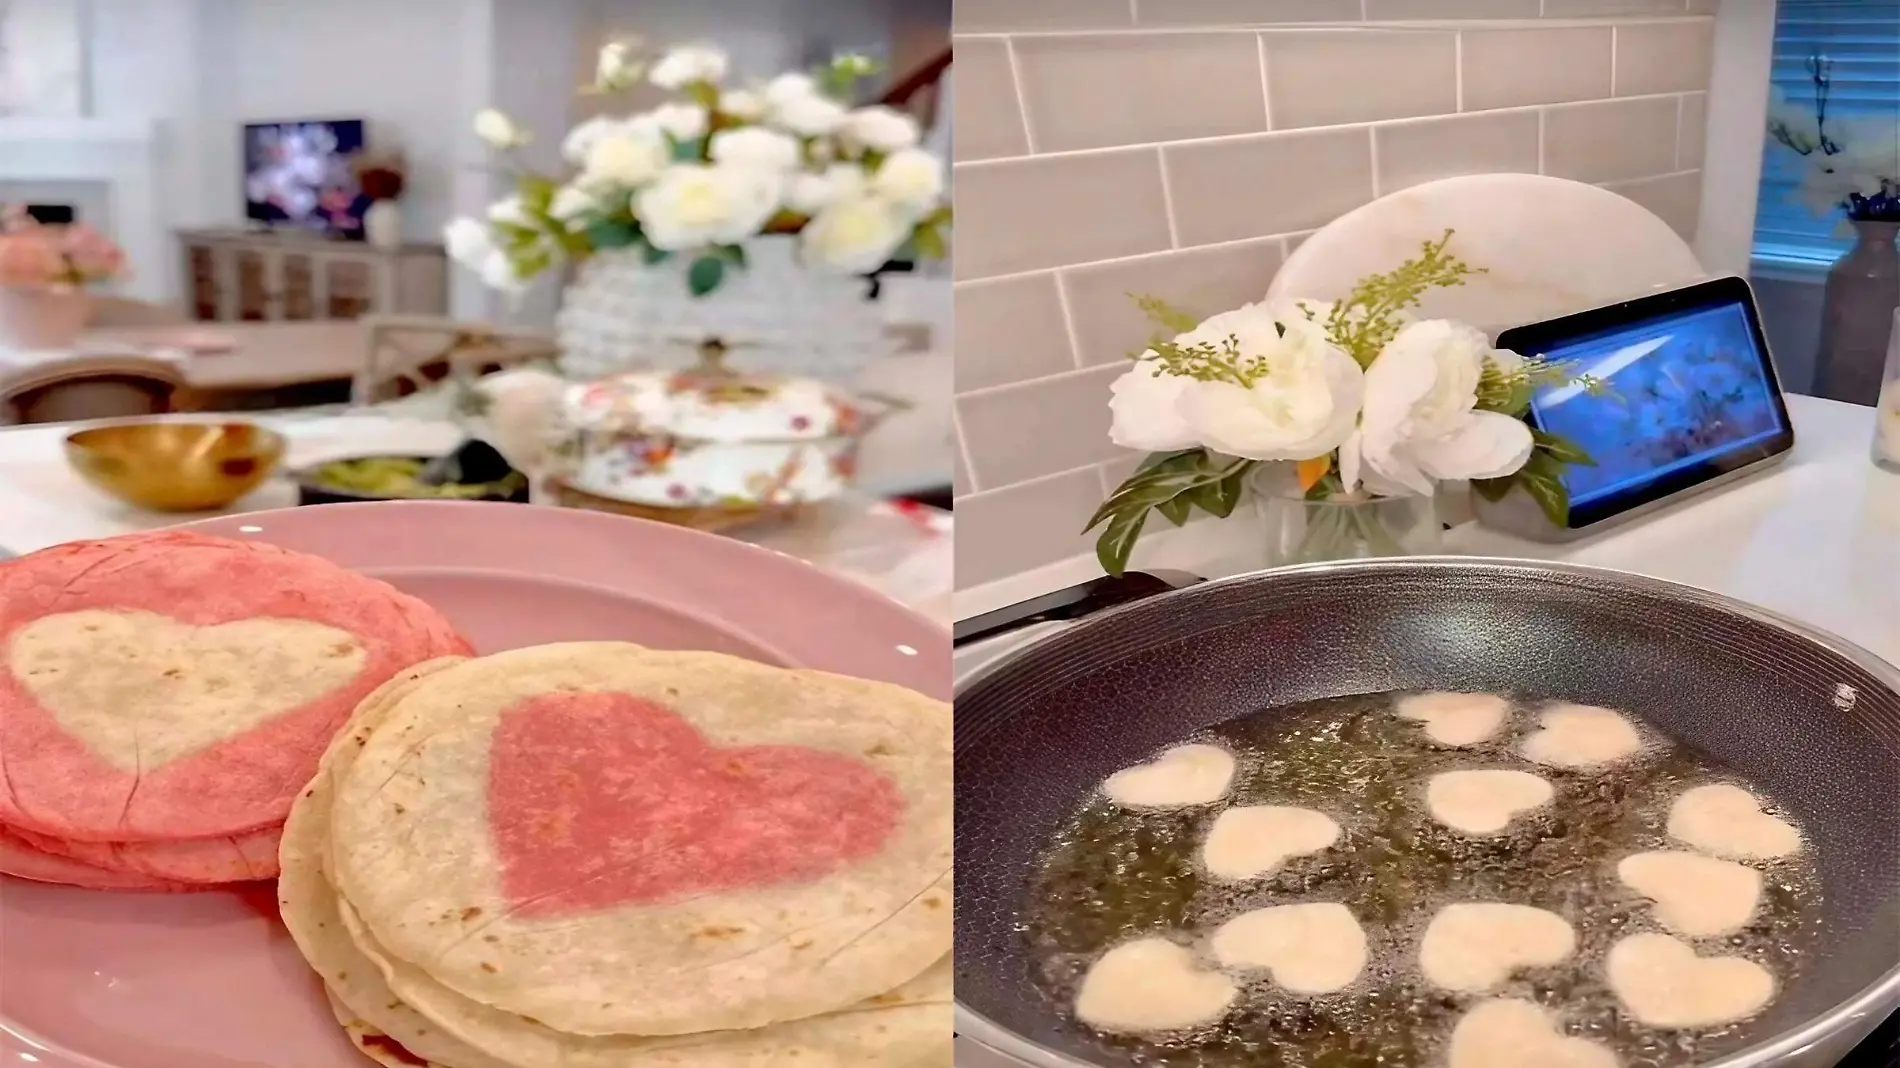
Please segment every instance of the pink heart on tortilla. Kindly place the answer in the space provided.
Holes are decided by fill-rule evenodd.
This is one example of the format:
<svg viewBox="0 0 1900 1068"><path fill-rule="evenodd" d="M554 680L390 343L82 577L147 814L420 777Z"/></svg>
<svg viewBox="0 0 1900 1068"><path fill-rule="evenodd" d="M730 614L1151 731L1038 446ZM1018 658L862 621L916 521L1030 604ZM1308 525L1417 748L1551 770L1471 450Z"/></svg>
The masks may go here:
<svg viewBox="0 0 1900 1068"><path fill-rule="evenodd" d="M680 715L656 702L621 693L559 693L529 698L504 713L492 737L487 803L505 896L516 913L534 918L564 915L614 906L666 902L700 894L813 880L852 860L874 855L898 824L904 803L894 783L870 766L840 753L790 744L717 748Z"/></svg>

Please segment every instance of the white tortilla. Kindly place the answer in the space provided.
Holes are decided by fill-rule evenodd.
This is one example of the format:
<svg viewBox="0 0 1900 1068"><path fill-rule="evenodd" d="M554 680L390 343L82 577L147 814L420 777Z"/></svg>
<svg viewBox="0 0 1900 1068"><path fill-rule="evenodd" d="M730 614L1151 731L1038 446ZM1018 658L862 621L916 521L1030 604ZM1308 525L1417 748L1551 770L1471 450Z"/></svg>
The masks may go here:
<svg viewBox="0 0 1900 1068"><path fill-rule="evenodd" d="M1189 949L1156 936L1125 943L1109 950L1089 968L1078 991L1076 1017L1097 1030L1116 1033L1158 1033L1188 1029L1209 1023L1223 1016L1239 992L1235 984L1220 972L1200 969Z"/></svg>
<svg viewBox="0 0 1900 1068"><path fill-rule="evenodd" d="M1427 738L1440 745L1455 748L1469 747L1489 739L1498 733L1508 720L1510 703L1503 697L1491 694L1432 692L1403 697L1397 704L1396 712L1400 717L1420 723Z"/></svg>
<svg viewBox="0 0 1900 1068"><path fill-rule="evenodd" d="M1720 858L1740 860L1768 860L1794 855L1802 849L1801 832L1791 824L1761 810L1759 800L1743 788L1725 783L1698 786L1682 793L1672 805L1667 824L1668 835L1700 851Z"/></svg>
<svg viewBox="0 0 1900 1068"><path fill-rule="evenodd" d="M1756 915L1763 892L1763 874L1741 864L1682 851L1657 851L1635 854L1620 861L1617 871L1622 883L1653 901L1656 919L1671 932L1691 938L1708 938L1731 934L1746 927Z"/></svg>
<svg viewBox="0 0 1900 1068"><path fill-rule="evenodd" d="M1529 773L1510 769L1465 769L1436 774L1427 782L1427 808L1437 822L1463 835L1478 837L1494 835L1504 831L1516 816L1548 805L1554 797L1554 789L1547 780Z"/></svg>
<svg viewBox="0 0 1900 1068"><path fill-rule="evenodd" d="M1293 993L1307 995L1332 993L1352 985L1362 973L1369 959L1367 938L1360 924L1344 904L1316 902L1274 906L1249 911L1223 924L1213 935L1210 945L1217 959L1228 968L1267 968L1275 985Z"/></svg>
<svg viewBox="0 0 1900 1068"><path fill-rule="evenodd" d="M1619 1060L1609 1049L1588 1040L1563 1035L1557 1017L1531 1001L1515 999L1491 999L1476 1006L1459 1021L1452 1033L1447 1068L1619 1068Z"/></svg>
<svg viewBox="0 0 1900 1068"><path fill-rule="evenodd" d="M1576 949L1576 935L1570 924L1557 914L1530 906L1488 902L1463 902L1445 906L1435 915L1422 939L1419 956L1420 969L1432 986L1457 993L1481 993L1497 988L1520 970L1557 965L1569 959Z"/></svg>
<svg viewBox="0 0 1900 1068"><path fill-rule="evenodd" d="M1236 881L1266 876L1276 871L1289 859L1322 851L1337 843L1341 832L1339 825L1326 815L1313 809L1283 806L1237 806L1222 812L1216 819L1203 844L1202 859L1209 872L1218 878Z"/></svg>
<svg viewBox="0 0 1900 1068"><path fill-rule="evenodd" d="M1527 737L1520 746L1520 754L1536 764L1575 770L1594 770L1610 766L1633 757L1644 748L1644 740L1633 724L1621 714L1606 708L1567 703L1549 706L1539 714L1539 729Z"/></svg>
<svg viewBox="0 0 1900 1068"><path fill-rule="evenodd" d="M1665 1029L1696 1029L1723 1025L1755 1016L1773 1000L1777 987L1774 977L1765 968L1747 959L1730 956L1700 956L1686 943L1664 934L1642 933L1626 937L1614 945L1606 958L1605 971L1610 987L1627 1012L1642 1024Z"/></svg>

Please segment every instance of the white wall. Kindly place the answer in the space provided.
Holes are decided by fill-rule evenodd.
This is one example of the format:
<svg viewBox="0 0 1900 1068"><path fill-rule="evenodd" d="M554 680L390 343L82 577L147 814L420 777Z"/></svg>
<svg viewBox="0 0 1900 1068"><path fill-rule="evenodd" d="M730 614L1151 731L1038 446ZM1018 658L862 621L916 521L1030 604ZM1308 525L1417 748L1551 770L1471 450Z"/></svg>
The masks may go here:
<svg viewBox="0 0 1900 1068"><path fill-rule="evenodd" d="M1722 0L1716 20L1710 90L1708 95L1703 189L1696 245L1697 256L1712 273L1746 275L1749 271L1763 155L1777 0Z"/></svg>

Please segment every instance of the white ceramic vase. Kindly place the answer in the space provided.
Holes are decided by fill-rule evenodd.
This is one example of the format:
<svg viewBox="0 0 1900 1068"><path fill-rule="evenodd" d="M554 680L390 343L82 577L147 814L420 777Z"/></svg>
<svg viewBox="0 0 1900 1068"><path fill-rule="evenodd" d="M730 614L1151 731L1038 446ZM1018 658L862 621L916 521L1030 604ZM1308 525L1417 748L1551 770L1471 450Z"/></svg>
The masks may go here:
<svg viewBox="0 0 1900 1068"><path fill-rule="evenodd" d="M393 250L402 244L402 214L399 204L392 200L377 200L366 209L363 219L364 235L367 243L378 249Z"/></svg>
<svg viewBox="0 0 1900 1068"><path fill-rule="evenodd" d="M724 343L733 367L848 382L871 361L896 351L879 306L868 298L870 283L862 277L809 270L798 259L796 237L775 235L756 238L746 245L747 266L727 269L721 284L703 297L692 296L686 276L693 257L677 255L651 266L635 250L608 252L589 258L565 292L556 325L565 375L584 381L630 370L690 367L697 362L702 344L715 340Z"/></svg>
<svg viewBox="0 0 1900 1068"><path fill-rule="evenodd" d="M32 351L69 349L83 332L90 308L89 296L82 290L0 285L0 348Z"/></svg>

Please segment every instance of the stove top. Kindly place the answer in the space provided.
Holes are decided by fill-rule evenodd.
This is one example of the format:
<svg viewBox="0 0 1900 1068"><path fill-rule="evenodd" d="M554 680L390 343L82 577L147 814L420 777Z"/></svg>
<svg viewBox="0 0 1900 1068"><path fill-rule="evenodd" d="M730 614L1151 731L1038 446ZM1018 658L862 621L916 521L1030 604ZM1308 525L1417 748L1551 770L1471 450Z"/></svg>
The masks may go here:
<svg viewBox="0 0 1900 1068"><path fill-rule="evenodd" d="M989 626L966 629L981 632L993 627L1000 628L991 637L979 632L962 636L953 654L954 676L960 681L991 662L1071 625L1097 607L1109 607L1132 598L1110 593L1083 597L1064 591L1039 600L1045 603L1004 608L979 619ZM1885 1021L1834 1068L1900 1068L1900 1012ZM1025 1068L1023 1062L960 1035L955 1042L955 1068ZM1191 576L1168 574L1160 586L1139 588L1132 596L1136 597L1197 581Z"/></svg>

